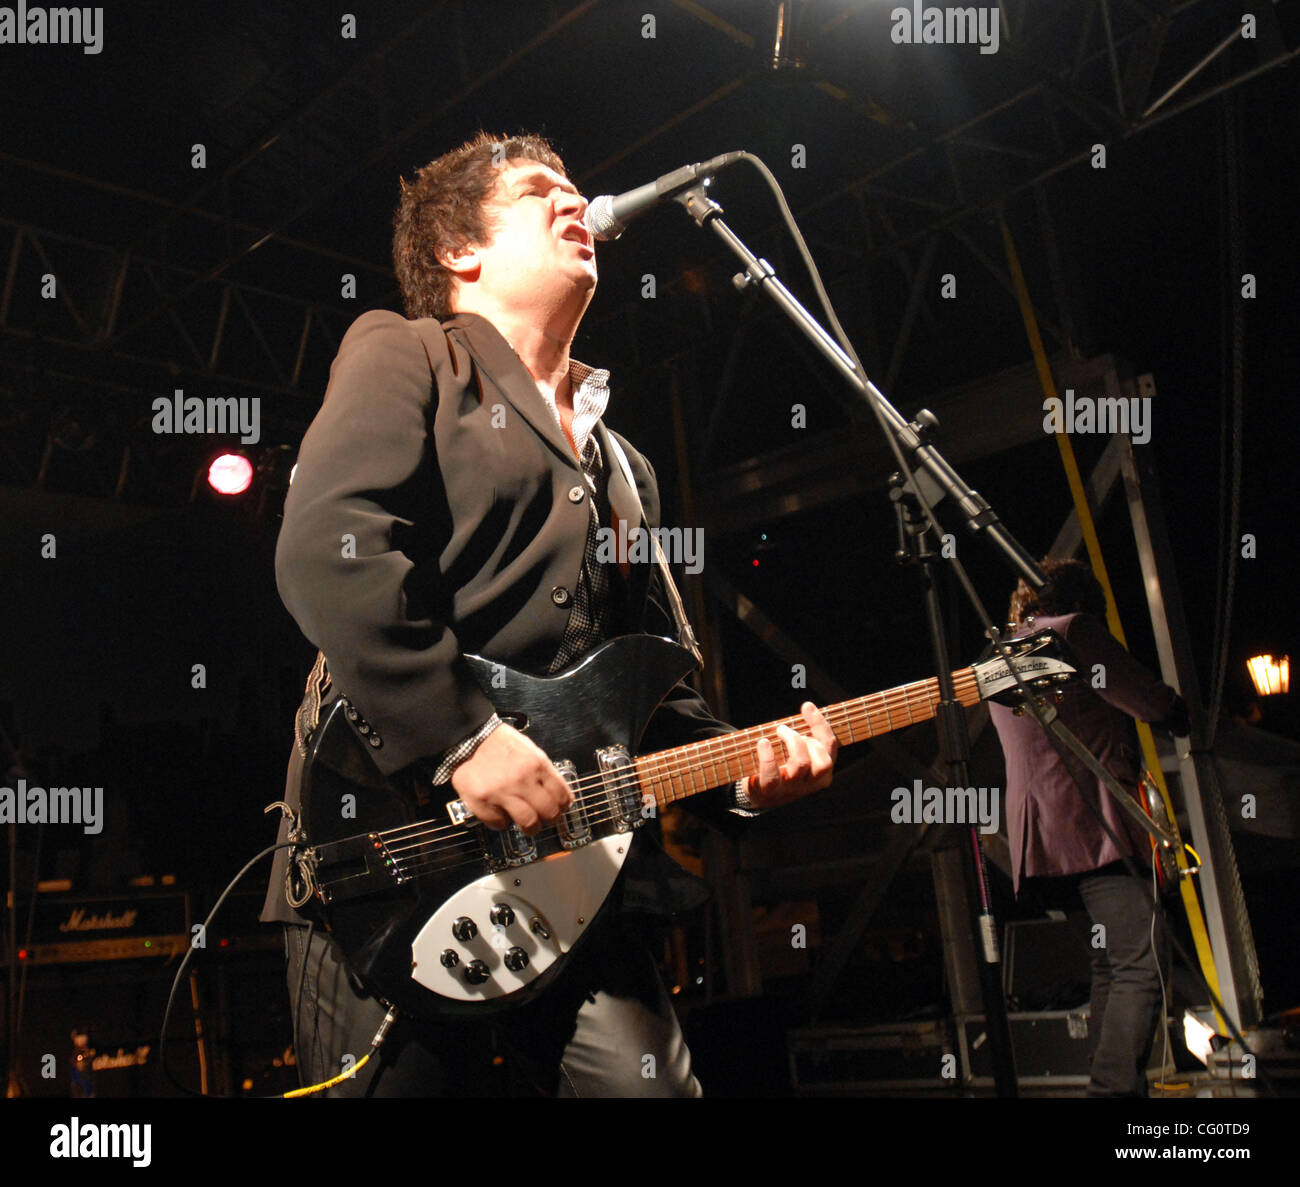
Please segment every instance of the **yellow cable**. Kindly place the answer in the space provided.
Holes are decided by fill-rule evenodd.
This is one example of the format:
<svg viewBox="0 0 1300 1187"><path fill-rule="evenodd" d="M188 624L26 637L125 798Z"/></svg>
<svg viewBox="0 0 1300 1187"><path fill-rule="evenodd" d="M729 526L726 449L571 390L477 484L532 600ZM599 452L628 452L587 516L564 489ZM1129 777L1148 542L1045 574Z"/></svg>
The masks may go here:
<svg viewBox="0 0 1300 1187"><path fill-rule="evenodd" d="M1068 434L1063 429L1055 435L1092 569L1104 591L1108 628L1123 645L1127 645L1084 486ZM1059 399L1010 230L1004 219L999 218L1009 268L1041 386L1048 398ZM1201 907L1191 878L1182 844L1173 851L1180 871L1179 886L1202 973L1217 999L1220 995L1218 975ZM1138 721L1136 726L1145 763L1160 793L1176 833L1176 819L1157 753L1151 728L1146 722Z"/></svg>
<svg viewBox="0 0 1300 1187"><path fill-rule="evenodd" d="M370 1059L374 1051L370 1051L357 1063L349 1070L338 1075L324 1082L290 1091L283 1094L284 1099L300 1097L324 1090L354 1076Z"/></svg>

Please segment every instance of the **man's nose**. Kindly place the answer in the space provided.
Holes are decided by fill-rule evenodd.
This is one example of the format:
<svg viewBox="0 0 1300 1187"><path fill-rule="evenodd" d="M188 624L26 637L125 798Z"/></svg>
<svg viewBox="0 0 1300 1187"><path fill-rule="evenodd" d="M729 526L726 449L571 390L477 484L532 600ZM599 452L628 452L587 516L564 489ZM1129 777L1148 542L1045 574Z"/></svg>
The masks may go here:
<svg viewBox="0 0 1300 1187"><path fill-rule="evenodd" d="M584 196L567 190L560 190L558 194L556 206L557 211L564 213L572 213L577 217L582 217L589 203Z"/></svg>

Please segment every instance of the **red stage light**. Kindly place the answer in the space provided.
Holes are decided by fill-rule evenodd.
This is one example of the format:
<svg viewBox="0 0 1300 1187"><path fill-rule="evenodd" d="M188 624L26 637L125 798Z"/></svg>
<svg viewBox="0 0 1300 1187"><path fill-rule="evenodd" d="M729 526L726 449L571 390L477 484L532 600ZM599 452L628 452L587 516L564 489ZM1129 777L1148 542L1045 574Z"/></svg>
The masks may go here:
<svg viewBox="0 0 1300 1187"><path fill-rule="evenodd" d="M236 495L244 493L251 486L253 475L253 466L247 458L238 454L224 454L217 457L211 464L208 471L208 483L216 493L227 495Z"/></svg>

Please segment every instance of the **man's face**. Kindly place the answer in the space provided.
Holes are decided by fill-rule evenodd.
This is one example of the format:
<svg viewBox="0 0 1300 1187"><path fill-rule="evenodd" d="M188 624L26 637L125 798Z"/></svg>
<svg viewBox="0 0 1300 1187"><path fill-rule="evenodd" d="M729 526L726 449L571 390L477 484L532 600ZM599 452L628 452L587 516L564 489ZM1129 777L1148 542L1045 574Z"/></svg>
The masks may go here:
<svg viewBox="0 0 1300 1187"><path fill-rule="evenodd" d="M545 311L578 301L584 310L596 286L597 270L592 236L582 221L588 203L566 177L532 160L513 160L500 167L497 188L483 205L491 242L475 246L479 268L476 283L480 291L512 309Z"/></svg>

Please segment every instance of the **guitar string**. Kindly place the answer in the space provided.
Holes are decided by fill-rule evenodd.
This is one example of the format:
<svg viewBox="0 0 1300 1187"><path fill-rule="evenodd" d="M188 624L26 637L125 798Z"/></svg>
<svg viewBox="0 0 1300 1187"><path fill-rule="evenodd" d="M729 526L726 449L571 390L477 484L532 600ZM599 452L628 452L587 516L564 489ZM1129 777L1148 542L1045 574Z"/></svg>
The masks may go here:
<svg viewBox="0 0 1300 1187"><path fill-rule="evenodd" d="M374 835L393 841L384 845L387 853L413 851L404 856L389 859L391 872L405 880L437 869L445 873L461 866L483 863L486 859L482 845L463 824L424 828L430 821L399 826ZM906 710L910 724L917 721L913 713L915 692L923 692L927 721L934 715L934 701L928 690L938 682L932 678L885 693L872 694L823 709L829 724L848 727L851 743L882 732L875 728L872 717L883 717L887 731L893 731L893 709ZM575 781L575 803L584 808L585 823L591 829L621 816L612 802L592 812L585 811L592 800L609 802L609 796L641 785L643 773L648 783L671 783L676 777L704 765L699 758L683 756L675 759L663 758L638 771L635 759L624 777L609 785L601 772ZM707 752L709 765L739 757L751 757L763 731L785 724L795 727L806 724L800 714L677 749ZM448 865L447 858L472 851L476 856ZM864 722L870 729L859 739L854 726ZM538 841L559 830L552 826L538 834ZM775 744L786 750L779 738L768 738ZM709 790L695 787L693 776L691 792Z"/></svg>
<svg viewBox="0 0 1300 1187"><path fill-rule="evenodd" d="M663 759L646 767L652 782L662 782L665 776L670 780L708 763L716 766L719 759L727 760L750 755L758 739L769 735L754 732L782 725L806 725L801 715L773 721L762 727L752 727L675 749L698 749L707 753L698 756ZM895 727L888 709L884 711L886 731L874 729L859 739L853 726L862 721L872 726L872 710L851 701L824 710L830 724L841 724L849 728L852 742L865 740L880 733L903 727L901 723ZM605 787L605 776L599 772L581 778L570 785L579 801L587 790L602 792ZM902 698L902 690L897 690L909 715L908 725L918 721L913 714L912 697ZM919 720L929 720L934 711L934 702L928 697L926 703L927 716ZM633 763L644 763L656 757L652 754L638 757ZM697 790L703 791L726 782L726 778ZM396 832L425 822L417 822L391 831ZM778 737L768 737L775 744L783 745ZM443 828L456 828L460 826L448 825ZM658 753L672 754L671 750ZM876 698L884 694L871 694Z"/></svg>
<svg viewBox="0 0 1300 1187"><path fill-rule="evenodd" d="M483 847L480 841L462 826L463 837L443 838L436 841L421 840L399 846L384 844L385 854L402 854L394 858L394 868L413 860L422 860L437 853L451 854L461 850L472 849L481 852ZM590 830L620 819L621 815L616 808L589 814L585 818L585 823ZM552 833L560 835L558 827L551 825L541 830L531 839L537 844ZM632 810L640 814L640 802ZM636 786L630 782L626 786Z"/></svg>
<svg viewBox="0 0 1300 1187"><path fill-rule="evenodd" d="M403 877L412 872L411 861L424 863L472 849L481 852L482 846L464 826L446 826L424 830L417 822L379 833L390 861L390 869ZM602 802L596 811L589 811L590 796L575 797L584 811L586 827L596 828L621 816L613 802L607 807ZM628 776L609 786L607 792L614 796L641 785L641 778L635 767L628 767ZM559 829L553 826L542 831L541 837L552 831L559 833ZM852 716L855 710L847 710L836 716ZM602 792L607 789L602 778L597 776ZM741 750L734 744L727 748L735 754ZM636 805L629 805L630 809L636 810ZM457 836L445 836L449 832Z"/></svg>
<svg viewBox="0 0 1300 1187"><path fill-rule="evenodd" d="M763 727L755 727L695 743L678 749L703 750L701 755L649 762L655 755L641 756L628 769L635 782L640 782L643 773L649 783L671 782L707 764L715 767L722 761L752 756L758 739L769 736L760 732L756 738L753 731L784 725L806 725L801 715L774 721ZM873 711L862 705L850 709L851 701L823 710L832 726L839 724L849 727L852 743L901 727L892 725L892 713L884 712L886 731L875 729L859 738L853 726L864 720L871 727ZM594 773L569 784L575 795L575 806L584 807L593 797L599 801L607 789L606 774ZM411 823L381 832L378 836L404 840L463 830L463 826L448 824L406 837L399 836L404 830L423 828L430 820ZM698 789L691 778L692 791L698 793L724 784L729 780L725 777ZM904 700L911 725L916 723L910 696ZM927 697L927 716L920 719L924 721L933 717L934 703ZM768 737L776 745L785 746L778 737ZM638 763L646 764L643 772L635 771ZM803 737L812 736L804 731ZM666 755L674 751L659 752Z"/></svg>
<svg viewBox="0 0 1300 1187"><path fill-rule="evenodd" d="M390 839L385 844L386 854L407 854L392 859L391 870L403 877L416 876L441 862L446 871L445 859L458 853L472 851L482 855L482 844L463 826L448 826L411 833L410 829L420 829L418 822L381 833L376 836ZM598 775L578 782L599 783L601 792L608 791L612 796L641 785L641 777L634 767L628 767L627 776L614 784L606 785L603 777ZM587 828L594 828L619 818L621 814L612 803L607 809L603 804L596 812L583 812ZM870 721L870 711L861 705L850 709L847 704L830 709L832 716L848 722L865 716ZM736 744L736 734L709 741L725 743L719 749L729 757L752 752L752 748ZM537 844L553 831L559 836L559 828L552 826L538 833ZM663 771L646 771L650 782L661 782ZM581 796L575 798L584 809L593 797ZM912 699L909 695L907 707L911 721ZM803 722L800 717L784 719L788 722ZM671 764L664 764L664 769L672 775ZM450 832L460 837L438 837ZM932 715L933 705L927 700L927 708ZM628 805L634 812L638 805ZM595 796L599 802L607 797ZM736 731L744 735L750 731Z"/></svg>
<svg viewBox="0 0 1300 1187"><path fill-rule="evenodd" d="M405 880L417 878L430 873L446 874L464 866L484 864L486 859L481 845L471 840L456 846L441 845L436 853L427 853L406 858L393 868L393 872ZM448 863L445 858L468 851L474 850L474 857ZM506 873L512 868L521 868L536 859L530 859L517 867L505 866L493 872ZM534 839L540 842L546 833L554 830L546 829ZM625 833L630 840L634 833L632 828Z"/></svg>
<svg viewBox="0 0 1300 1187"><path fill-rule="evenodd" d="M592 829L622 816L613 802L619 793L645 783L671 785L682 775L701 769L706 762L716 768L718 761L752 757L758 740L766 737L785 753L784 742L763 732L786 724L808 737L798 726L806 725L801 714L674 749L695 752L668 759L674 750L658 752L666 757L649 762L655 755L634 758L617 782L607 783L608 773L595 773L576 780L571 786L575 794L574 807L582 806L586 826ZM446 873L466 865L482 865L486 860L483 845L464 824L425 828L432 820L395 827L373 835L394 840L394 846L385 845L386 852L416 851L390 861L390 868L404 880L435 871ZM930 678L895 689L846 701L822 710L832 728L847 726L850 744L901 728L893 723L894 710L907 712L908 724L918 723L913 713L915 694L923 694L925 714L920 721L931 720L936 710L937 678ZM953 674L967 693L978 687L975 669L969 668ZM725 784L728 780L697 789L692 773L690 792L681 798ZM538 844L559 829L552 825L538 833L533 844ZM472 851L474 855L448 865L447 858ZM855 727L859 722L869 727L859 738ZM532 863L534 857L516 867L505 866L500 872ZM878 729L874 719L884 718L884 729ZM602 806L589 813L586 808L593 802Z"/></svg>
<svg viewBox="0 0 1300 1187"><path fill-rule="evenodd" d="M704 763L678 759L676 763L677 769L671 763L649 764L644 772L638 772L635 765L626 768L627 776L616 776L618 783L606 783L606 776L598 773L578 780L570 785L575 794L574 804L568 811L580 808L586 813L591 806L600 807L609 792L617 793L641 785L643 774L647 782L660 783L673 778L683 770L701 767ZM464 832L465 826L449 824L426 829L432 820L410 823L374 834L386 841L390 850L402 842ZM719 759L751 756L754 747L729 740L736 738L735 734L718 737L716 745L711 747L710 764L716 767ZM703 791L726 784L725 777L698 790ZM589 814L589 823L604 823ZM786 720L803 722L801 717ZM777 744L780 738L769 739ZM618 813L612 810L609 819ZM736 731L742 735L748 731Z"/></svg>

